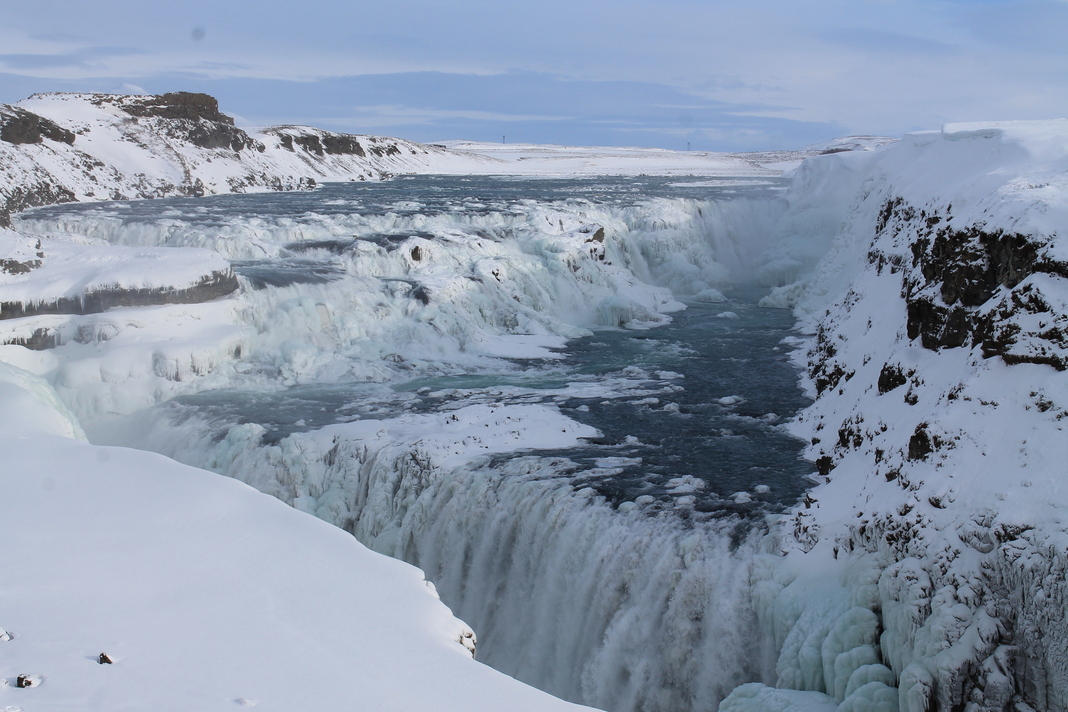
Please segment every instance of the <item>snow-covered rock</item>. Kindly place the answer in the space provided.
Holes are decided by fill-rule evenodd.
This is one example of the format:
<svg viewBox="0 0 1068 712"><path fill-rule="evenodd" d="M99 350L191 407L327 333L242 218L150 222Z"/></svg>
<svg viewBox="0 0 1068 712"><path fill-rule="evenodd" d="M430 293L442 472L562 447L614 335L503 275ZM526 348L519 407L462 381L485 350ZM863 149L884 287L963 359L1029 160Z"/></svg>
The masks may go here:
<svg viewBox="0 0 1068 712"><path fill-rule="evenodd" d="M73 236L53 235L30 238L0 227L0 253L9 255L0 262L0 320L43 314L88 314L102 312L114 307L203 302L225 296L238 288L238 282L229 264L216 253L200 248L144 248L118 247Z"/></svg>
<svg viewBox="0 0 1068 712"><path fill-rule="evenodd" d="M0 105L0 227L8 225L12 214L31 207L72 201L144 198L312 188L321 181L373 180L402 173L553 175L633 174L775 176L806 158L828 150L822 145L799 151L741 154L666 151L658 149L505 145L472 143L424 144L388 137L342 134L304 126L279 126L258 130L238 128L213 97L199 93L177 92L157 96L60 93L37 94L15 105ZM843 141L832 150L867 150L880 141L869 136Z"/></svg>
<svg viewBox="0 0 1068 712"><path fill-rule="evenodd" d="M806 162L794 183L795 206L806 204L797 189L824 185L807 198L829 198L824 223L839 222L833 248L812 277L774 292L768 303L792 303L813 337L807 357L808 382L817 400L793 425L826 478L784 522L778 546L790 553L772 559L757 589L763 621L780 648L777 686L824 692L846 709L953 710L1064 709L1068 707L1068 623L1064 614L1068 508L1063 485L1068 448L1064 432L1068 403L1064 325L1068 283L1068 121L947 125L942 131L907 135L900 144L876 153L835 155ZM737 691L731 709L768 700L760 709L781 708L768 692Z"/></svg>

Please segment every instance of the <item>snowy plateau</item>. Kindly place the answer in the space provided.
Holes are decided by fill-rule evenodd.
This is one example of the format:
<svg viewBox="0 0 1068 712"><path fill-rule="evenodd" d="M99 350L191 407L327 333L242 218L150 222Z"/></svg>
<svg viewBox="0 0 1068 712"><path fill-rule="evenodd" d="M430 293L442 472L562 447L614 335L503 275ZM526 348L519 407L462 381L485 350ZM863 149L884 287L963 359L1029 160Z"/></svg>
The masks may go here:
<svg viewBox="0 0 1068 712"><path fill-rule="evenodd" d="M1068 438L1068 121L956 124L891 140L859 136L791 153L727 154L448 142L437 146L298 126L242 130L204 94L158 95L46 94L0 109L0 433L4 586L0 587L0 709L529 710L563 709L883 712L1068 710ZM524 387L524 368L550 374L576 342L618 332L653 338L681 320L686 305L726 324L792 309L794 334L781 341L810 400L785 422L749 417L750 428L793 436L813 472L800 499L757 512L744 530L701 515L702 480L688 476L668 480L663 495L617 500L569 478L567 453L604 437L579 415L615 399L673 418L690 380L669 369L618 368L610 378ZM197 421L217 392L314 394L344 382L371 406L346 422L298 420L277 434L258 423ZM398 185L409 175L498 181L519 196L498 206L470 200L433 206L393 195L379 211L349 211L340 183ZM644 188L715 186L715 199L661 195L625 202L522 198L547 179L658 176ZM227 205L276 194L323 196L307 210L230 219ZM590 482L636 466L623 450L597 459ZM738 512L767 498L766 483L716 500ZM767 288L757 311L732 302L732 288L757 284ZM745 399L727 391L709 404L742 424ZM496 378L461 388L459 378Z"/></svg>

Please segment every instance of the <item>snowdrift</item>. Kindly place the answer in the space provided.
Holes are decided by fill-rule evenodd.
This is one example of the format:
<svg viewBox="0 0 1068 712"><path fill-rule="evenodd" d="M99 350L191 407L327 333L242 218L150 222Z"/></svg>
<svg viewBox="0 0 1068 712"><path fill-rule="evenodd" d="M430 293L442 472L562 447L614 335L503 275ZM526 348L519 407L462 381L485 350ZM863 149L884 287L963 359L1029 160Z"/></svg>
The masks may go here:
<svg viewBox="0 0 1068 712"><path fill-rule="evenodd" d="M553 698L473 661L474 634L448 611L418 569L367 550L346 533L233 480L190 468L151 453L93 446L81 440L80 428L46 382L10 365L0 363L0 447L4 451L3 483L6 513L1 522L5 584L0 595L0 704L7 709L64 710L80 709L227 710L248 706L268 710L318 709L435 710L584 710Z"/></svg>

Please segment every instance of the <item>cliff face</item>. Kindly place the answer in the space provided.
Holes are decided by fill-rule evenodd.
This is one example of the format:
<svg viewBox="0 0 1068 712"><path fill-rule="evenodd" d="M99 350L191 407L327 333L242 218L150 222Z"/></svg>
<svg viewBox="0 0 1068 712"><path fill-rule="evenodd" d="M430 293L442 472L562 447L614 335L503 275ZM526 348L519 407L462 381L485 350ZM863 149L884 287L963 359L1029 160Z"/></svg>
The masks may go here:
<svg viewBox="0 0 1068 712"><path fill-rule="evenodd" d="M803 168L798 185L845 181L855 188L853 201L842 208L836 245L806 284L780 289L770 301L793 299L813 338L805 362L816 401L794 426L824 478L786 522L779 545L791 558L822 569L821 578L783 575L791 566L772 566L765 585L764 620L783 651L775 672L782 687L822 691L849 710L862 702L909 710L1068 710L1068 591L1062 573L1068 566L1068 501L1064 495L1068 457L1068 384L1064 379L1068 317L1068 121L948 127L908 137L898 146L875 155L820 158ZM837 572L839 607L814 626L811 602L796 606L826 581L828 570ZM790 641L806 640L824 655L807 661Z"/></svg>
<svg viewBox="0 0 1068 712"><path fill-rule="evenodd" d="M426 171L458 159L451 151L397 139L341 134L304 127L282 127L251 133L234 125L233 119L220 111L216 99L204 94L177 92L154 97L99 94L37 94L16 106L0 105L0 226L10 225L10 215L30 207L79 200L149 198L176 195L194 196L244 191L308 189L325 180L376 180L394 173Z"/></svg>

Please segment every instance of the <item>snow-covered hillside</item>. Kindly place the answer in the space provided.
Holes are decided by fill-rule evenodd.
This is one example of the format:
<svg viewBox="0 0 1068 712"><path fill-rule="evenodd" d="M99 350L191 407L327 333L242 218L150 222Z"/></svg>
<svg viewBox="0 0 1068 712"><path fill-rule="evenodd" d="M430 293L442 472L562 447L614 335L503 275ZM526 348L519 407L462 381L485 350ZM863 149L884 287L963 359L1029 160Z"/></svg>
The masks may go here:
<svg viewBox="0 0 1068 712"><path fill-rule="evenodd" d="M816 401L794 425L826 479L783 523L776 547L790 552L784 558L769 556L755 594L766 626L781 651L772 678L781 687L823 692L830 697L791 695L753 685L738 690L722 709L814 709L837 704L839 710L1064 710L1068 705L1068 622L1065 618L1068 518L1066 491L1068 388L1065 332L1068 290L1068 121L955 125L907 136L901 144L879 153L832 156L805 163L795 180L793 199L845 196L836 242L815 275L772 294L768 303L792 303L813 339L805 364Z"/></svg>
<svg viewBox="0 0 1068 712"><path fill-rule="evenodd" d="M0 226L7 223L12 213L29 207L78 200L150 198L171 195L197 195L264 190L287 190L313 187L317 181L379 179L390 174L425 170L432 165L442 170L466 168L484 159L456 154L441 148L391 138L338 134L308 127L286 126L251 133L234 126L233 120L219 111L217 101L208 95L179 92L156 97L97 94L37 94L14 106L0 105Z"/></svg>
<svg viewBox="0 0 1068 712"><path fill-rule="evenodd" d="M374 180L400 173L558 175L655 174L680 175L776 175L807 157L830 151L869 150L889 139L853 137L796 151L744 154L669 151L657 149L565 147L452 142L446 145L422 144L395 138L342 134L304 126L279 126L257 130L237 128L212 96L177 91L160 96L56 93L37 94L15 105L0 105L0 227L8 225L12 214L30 207L81 200L112 200L310 188L322 181Z"/></svg>

